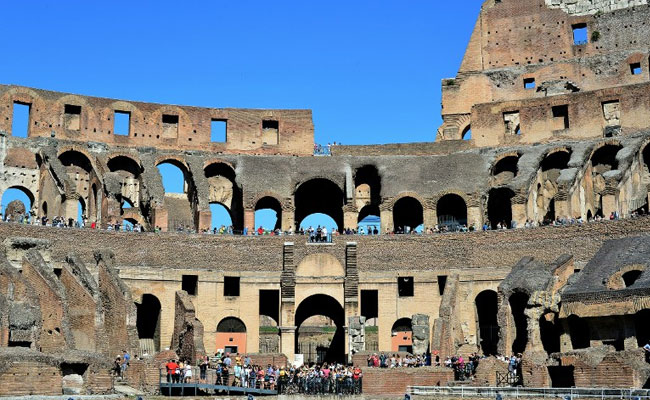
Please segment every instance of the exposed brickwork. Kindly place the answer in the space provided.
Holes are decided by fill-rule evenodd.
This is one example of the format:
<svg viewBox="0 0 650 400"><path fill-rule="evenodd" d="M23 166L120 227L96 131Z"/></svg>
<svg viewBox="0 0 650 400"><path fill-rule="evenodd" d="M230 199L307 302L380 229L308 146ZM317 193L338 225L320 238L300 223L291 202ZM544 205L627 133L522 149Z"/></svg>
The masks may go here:
<svg viewBox="0 0 650 400"><path fill-rule="evenodd" d="M453 381L454 376L452 369L441 367L423 367L421 368L400 368L392 369L368 368L362 369L363 373L363 391L365 395L391 395L395 396L404 395L407 391L408 386L445 386L449 382Z"/></svg>
<svg viewBox="0 0 650 400"><path fill-rule="evenodd" d="M62 375L60 369L55 366L45 365L41 363L32 361L25 362L14 362L6 366L0 373L0 396L41 395L62 395Z"/></svg>

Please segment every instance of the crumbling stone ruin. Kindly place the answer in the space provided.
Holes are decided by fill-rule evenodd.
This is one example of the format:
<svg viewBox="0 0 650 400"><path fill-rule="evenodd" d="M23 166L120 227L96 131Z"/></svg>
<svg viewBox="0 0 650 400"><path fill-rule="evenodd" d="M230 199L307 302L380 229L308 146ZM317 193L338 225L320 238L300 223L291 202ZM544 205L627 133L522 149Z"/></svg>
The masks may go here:
<svg viewBox="0 0 650 400"><path fill-rule="evenodd" d="M649 387L650 368L641 346L650 340L650 271L650 221L647 216L650 182L650 24L650 7L646 1L485 0L456 78L442 80L443 120L435 142L333 147L331 157L313 157L313 124L310 110L215 109L154 104L90 97L15 86L0 86L0 192L16 187L28 196L30 204L12 203L7 212L14 223L0 223L0 361L9 368L0 371L0 394L107 393L114 387L109 371L111 360L124 350L139 356L130 379L143 387L156 388L160 363L171 356L192 360L219 351L253 354L259 360L295 360L305 353L300 331L314 316L331 322L329 345L318 349L319 360L364 363L369 352L436 352L442 357L477 352L490 356L522 353L520 381L525 386ZM340 233L369 216L379 217L379 236L333 236L333 243L315 244L296 234L302 220L317 212L332 217ZM390 380L376 370L365 375L385 389L398 383L447 384L454 374L438 369L422 376L413 371ZM212 228L210 204L222 204L232 217L234 235L204 234ZM183 193L166 193L157 166L167 163L181 169ZM254 236L256 210L275 210L279 235ZM475 384L496 385L495 373L508 368L495 357L481 362ZM12 135L14 105L29 106L26 139ZM43 227L42 220L75 220L80 208L85 221L85 228ZM143 232L118 232L107 230L126 221L142 226ZM211 140L212 124L225 124L227 136L220 142ZM48 383L34 388L29 378L38 370L48 372ZM127 132L116 130L116 118L128 119ZM391 234L421 228L422 235Z"/></svg>

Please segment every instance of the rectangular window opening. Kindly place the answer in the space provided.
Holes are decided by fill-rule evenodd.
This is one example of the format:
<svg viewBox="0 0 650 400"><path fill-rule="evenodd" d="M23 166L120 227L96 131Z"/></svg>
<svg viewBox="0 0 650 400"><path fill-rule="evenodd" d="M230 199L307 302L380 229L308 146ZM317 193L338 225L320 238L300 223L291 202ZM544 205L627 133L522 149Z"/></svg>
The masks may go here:
<svg viewBox="0 0 650 400"><path fill-rule="evenodd" d="M528 78L524 79L524 88L527 89L534 89L536 86L535 79L533 78Z"/></svg>
<svg viewBox="0 0 650 400"><path fill-rule="evenodd" d="M572 25L573 37L574 45L583 45L588 43L588 29L586 24L583 23L579 24Z"/></svg>
<svg viewBox="0 0 650 400"><path fill-rule="evenodd" d="M552 107L553 125L553 130L558 130L569 129L569 122L568 105L562 105L560 106L556 106Z"/></svg>
<svg viewBox="0 0 650 400"><path fill-rule="evenodd" d="M31 108L31 104L27 103L18 102L14 102L13 105L12 136L17 137L26 138L28 137L29 125L30 114Z"/></svg>
<svg viewBox="0 0 650 400"><path fill-rule="evenodd" d="M179 117L176 115L169 115L163 114L162 117L162 123L165 124L178 124L179 121Z"/></svg>
<svg viewBox="0 0 650 400"><path fill-rule="evenodd" d="M80 126L81 106L76 105L64 104L64 129L78 131L80 130Z"/></svg>
<svg viewBox="0 0 650 400"><path fill-rule="evenodd" d="M211 122L211 132L210 141L216 143L225 143L227 140L227 120L213 119Z"/></svg>
<svg viewBox="0 0 650 400"><path fill-rule="evenodd" d="M271 145L277 145L279 141L279 122L275 120L262 120L262 140L264 144Z"/></svg>
<svg viewBox="0 0 650 400"><path fill-rule="evenodd" d="M114 111L114 134L118 135L129 136L130 132L130 112L126 111Z"/></svg>
<svg viewBox="0 0 650 400"><path fill-rule="evenodd" d="M361 290L361 316L365 317L367 321L368 320L378 317L378 290Z"/></svg>
<svg viewBox="0 0 650 400"><path fill-rule="evenodd" d="M642 74L642 68L640 63L631 63L630 66L631 74L634 75L638 75Z"/></svg>
<svg viewBox="0 0 650 400"><path fill-rule="evenodd" d="M414 297L414 282L413 277L398 277L398 293L399 297Z"/></svg>
<svg viewBox="0 0 650 400"><path fill-rule="evenodd" d="M438 276L438 280L437 278L439 291L440 296L442 296L444 293L446 286L447 280L447 276L445 275L440 275L442 276Z"/></svg>
<svg viewBox="0 0 650 400"><path fill-rule="evenodd" d="M279 311L280 297L279 290L259 290L259 314L270 317L277 322L279 321Z"/></svg>
<svg viewBox="0 0 650 400"><path fill-rule="evenodd" d="M60 279L61 277L62 272L62 268L53 268L53 271L56 277Z"/></svg>
<svg viewBox="0 0 650 400"><path fill-rule="evenodd" d="M198 275L182 275L182 290L186 291L189 295L194 296L198 295Z"/></svg>
<svg viewBox="0 0 650 400"><path fill-rule="evenodd" d="M240 277L230 277L226 276L224 279L224 296L229 297L233 297L240 296Z"/></svg>

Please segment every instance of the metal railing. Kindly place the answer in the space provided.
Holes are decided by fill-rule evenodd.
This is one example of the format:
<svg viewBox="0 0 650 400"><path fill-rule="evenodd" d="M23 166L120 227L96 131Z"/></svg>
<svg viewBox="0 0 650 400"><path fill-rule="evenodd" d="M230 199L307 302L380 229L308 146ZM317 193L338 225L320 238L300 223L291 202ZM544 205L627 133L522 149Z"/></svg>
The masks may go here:
<svg viewBox="0 0 650 400"><path fill-rule="evenodd" d="M602 388L537 388L515 387L469 387L465 386L451 387L423 386L408 386L408 393L412 395L423 396L475 397L495 398L498 392L503 398L518 398L522 397L549 398L589 398L593 399L597 398L606 399L614 398L623 399L650 399L650 389Z"/></svg>

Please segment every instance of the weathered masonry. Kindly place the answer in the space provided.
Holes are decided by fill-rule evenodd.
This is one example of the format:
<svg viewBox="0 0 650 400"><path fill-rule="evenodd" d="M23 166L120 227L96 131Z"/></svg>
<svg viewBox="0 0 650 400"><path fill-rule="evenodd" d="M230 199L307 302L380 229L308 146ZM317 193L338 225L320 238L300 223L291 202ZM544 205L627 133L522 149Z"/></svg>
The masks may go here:
<svg viewBox="0 0 650 400"><path fill-rule="evenodd" d="M369 352L438 352L442 356L480 352L488 356L524 354L517 380L525 386L650 386L650 366L640 346L650 341L650 222L648 218L650 177L650 5L645 1L486 0L456 78L442 80L443 120L435 142L333 147L331 156L313 156L313 124L310 110L215 109L154 104L82 96L14 86L0 86L0 194L16 188L26 194L27 204L12 202L4 211L14 223L0 223L0 359L27 379L17 381L0 370L0 394L58 393L73 386L84 392L110 392L112 385L105 359L126 350L145 358L134 365L138 384L151 385L161 360L175 356L191 359L220 350L253 354L261 364L292 361L301 353L307 361L349 361L362 364ZM331 217L337 230L354 229L369 216L378 219L379 236L334 235L333 243L307 243L307 237L293 234L309 216L319 213ZM211 207L217 203L228 211L235 235L213 235ZM475 384L496 385L496 372L508 371L494 356L481 362ZM275 211L277 235L254 236L257 210ZM180 193L166 193L159 167L170 164L180 170ZM419 381L416 377L388 379L375 370L367 375L386 386ZM69 224L81 216L86 228L57 228L41 223L59 217ZM28 386L29 376L45 369L49 376L46 389ZM444 384L453 376L441 368L420 381ZM114 232L107 229L127 222L140 225L144 232ZM474 232L432 233L462 227ZM407 230L425 231L420 235L391 234ZM483 232L482 226L515 228ZM553 221L564 226L536 226Z"/></svg>

